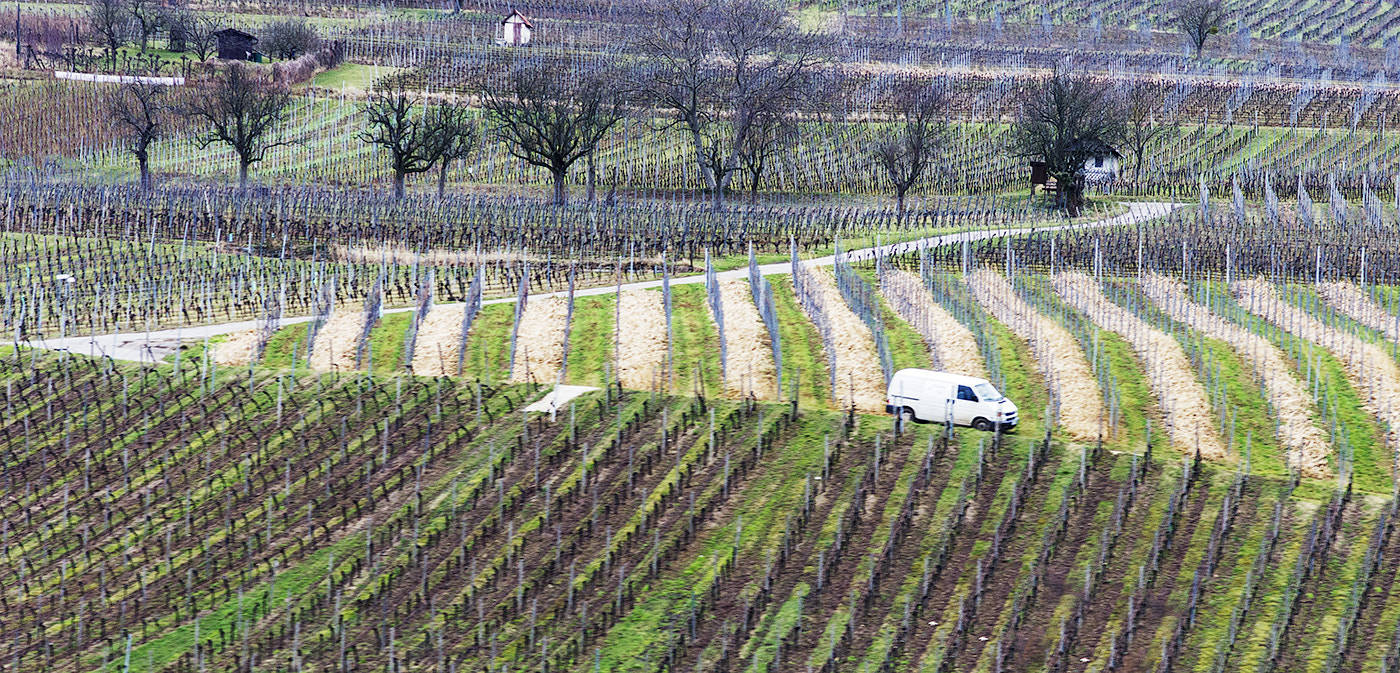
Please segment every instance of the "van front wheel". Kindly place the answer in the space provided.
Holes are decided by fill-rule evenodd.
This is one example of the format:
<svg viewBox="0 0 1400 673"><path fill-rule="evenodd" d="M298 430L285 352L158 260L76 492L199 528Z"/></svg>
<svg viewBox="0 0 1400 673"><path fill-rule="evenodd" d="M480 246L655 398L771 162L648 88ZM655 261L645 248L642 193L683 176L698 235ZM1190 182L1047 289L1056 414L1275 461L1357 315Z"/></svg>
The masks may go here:
<svg viewBox="0 0 1400 673"><path fill-rule="evenodd" d="M973 421L972 428L978 431L989 431L993 429L993 424L988 420L984 418L978 418Z"/></svg>

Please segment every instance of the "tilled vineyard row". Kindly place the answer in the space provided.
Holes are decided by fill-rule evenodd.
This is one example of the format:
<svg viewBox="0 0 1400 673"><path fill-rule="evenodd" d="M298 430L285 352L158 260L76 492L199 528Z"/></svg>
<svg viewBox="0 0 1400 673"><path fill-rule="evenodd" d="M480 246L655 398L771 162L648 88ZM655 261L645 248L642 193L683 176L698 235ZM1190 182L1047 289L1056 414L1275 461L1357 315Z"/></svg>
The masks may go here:
<svg viewBox="0 0 1400 673"><path fill-rule="evenodd" d="M1204 670L1304 670L1320 652L1338 670L1371 670L1385 655L1367 649L1374 628L1392 622L1400 606L1386 571L1395 565L1392 502L1323 491L1319 507L1290 483L1196 460L1125 454L1039 438L955 433L936 425L893 428L885 420L754 403L666 397L608 389L580 399L554 417L519 413L529 387L487 389L449 379L242 375L203 379L197 370L121 367L79 357L7 352L2 362L7 395L4 575L0 609L15 635L3 657L22 670L94 670L106 664L158 670L647 670L1082 670L1151 670L1193 662ZM133 429L123 436L100 432L102 421ZM1282 589L1283 603L1264 604L1260 592Z"/></svg>

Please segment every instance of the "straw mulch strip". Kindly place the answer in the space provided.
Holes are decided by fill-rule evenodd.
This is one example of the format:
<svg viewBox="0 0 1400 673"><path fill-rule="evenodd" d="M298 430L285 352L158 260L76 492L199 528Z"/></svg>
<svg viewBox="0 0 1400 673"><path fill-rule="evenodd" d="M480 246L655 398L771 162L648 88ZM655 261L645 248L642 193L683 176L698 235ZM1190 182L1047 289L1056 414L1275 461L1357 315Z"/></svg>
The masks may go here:
<svg viewBox="0 0 1400 673"><path fill-rule="evenodd" d="M567 328L567 299L560 297L540 297L529 300L521 317L516 339L515 358L510 381L515 382L527 382L556 383L562 370L563 360L563 345Z"/></svg>
<svg viewBox="0 0 1400 673"><path fill-rule="evenodd" d="M420 376L450 376L457 375L461 329L461 325L465 309L465 304L433 306L419 326L414 349L414 357L411 365L413 373Z"/></svg>
<svg viewBox="0 0 1400 673"><path fill-rule="evenodd" d="M809 271L809 278L815 280L822 294L822 302L834 333L836 373L836 386L835 397L839 406L843 408L850 407L853 401L856 410L867 413L884 413L887 394L886 382L870 331L863 321L847 307L829 269L822 267Z"/></svg>
<svg viewBox="0 0 1400 673"><path fill-rule="evenodd" d="M1257 378L1263 382L1270 404L1279 416L1277 434L1285 448L1290 466L1309 478L1321 479L1334 476L1327 462L1331 451L1327 436L1314 422L1314 405L1305 387L1295 374L1291 363L1285 354L1268 340L1229 320L1205 306L1189 299L1183 282L1156 274L1148 274L1142 285L1145 294L1162 310L1174 319L1210 338L1226 342L1251 365Z"/></svg>
<svg viewBox="0 0 1400 673"><path fill-rule="evenodd" d="M982 269L973 273L967 282L974 297L996 318L1030 345L1033 357L1047 384L1053 399L1058 400L1058 421L1067 433L1076 440L1089 441L1098 438L1103 414L1103 398L1095 376L1078 342L1062 327L1053 320L1043 315L1018 296L1007 279L991 270Z"/></svg>
<svg viewBox="0 0 1400 673"><path fill-rule="evenodd" d="M772 354L772 348L766 328L754 305L749 281L735 279L718 281L724 317L724 334L727 360L725 376L725 390L729 396L742 396L752 393L757 396L772 399L777 392L776 369Z"/></svg>
<svg viewBox="0 0 1400 673"><path fill-rule="evenodd" d="M942 307L917 275L901 270L885 271L881 290L896 313L923 337L935 368L952 373L986 378L986 372L977 342L972 332Z"/></svg>
<svg viewBox="0 0 1400 673"><path fill-rule="evenodd" d="M249 364L259 343L260 330L255 329L230 333L225 340L214 345L213 361L220 366L240 366Z"/></svg>
<svg viewBox="0 0 1400 673"><path fill-rule="evenodd" d="M1328 350L1341 361L1350 382L1363 396L1364 408L1388 427L1387 442L1393 447L1400 429L1400 369L1383 348L1325 324L1307 312L1285 301L1271 284L1262 279L1233 282L1231 289L1236 298L1245 308L1293 334Z"/></svg>
<svg viewBox="0 0 1400 673"><path fill-rule="evenodd" d="M1107 298L1093 278L1080 272L1063 272L1055 275L1052 280L1054 287L1064 300L1088 316L1099 328L1119 334L1131 344L1146 368L1146 374L1163 412L1166 426L1173 443L1182 452L1190 454L1198 451L1202 457L1211 460L1223 460L1228 453L1219 435L1205 389L1195 377L1194 369L1179 343L1168 334L1152 327L1132 313Z"/></svg>
<svg viewBox="0 0 1400 673"><path fill-rule="evenodd" d="M355 369L358 343L364 323L364 313L359 307L336 307L328 320L317 333L309 360L310 368L326 371L351 371Z"/></svg>
<svg viewBox="0 0 1400 673"><path fill-rule="evenodd" d="M649 290L630 290L622 293L618 307L620 318L617 338L618 379L623 387L640 390L667 390L666 373L667 341L666 318L662 292Z"/></svg>
<svg viewBox="0 0 1400 673"><path fill-rule="evenodd" d="M1352 319L1385 335L1392 340L1400 341L1400 315L1390 314L1367 293L1351 282L1325 282L1317 285L1318 294L1334 308Z"/></svg>

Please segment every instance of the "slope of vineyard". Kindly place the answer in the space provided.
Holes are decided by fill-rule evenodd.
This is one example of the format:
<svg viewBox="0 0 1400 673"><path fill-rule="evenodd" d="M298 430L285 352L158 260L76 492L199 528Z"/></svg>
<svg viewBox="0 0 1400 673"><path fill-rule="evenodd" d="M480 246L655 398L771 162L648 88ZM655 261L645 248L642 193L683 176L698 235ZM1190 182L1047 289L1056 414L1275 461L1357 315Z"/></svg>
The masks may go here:
<svg viewBox="0 0 1400 673"><path fill-rule="evenodd" d="M1290 482L1190 461L914 425L897 435L885 418L605 389L576 400L554 417L519 413L542 389L529 384L495 387L465 380L338 374L130 366L80 357L5 348L0 354L7 412L3 419L5 596L0 615L11 635L3 657L21 670L88 671L120 661L125 670L708 670L1052 670L1079 669L1153 670L1167 663L1245 672L1272 656L1276 670L1303 671L1319 657L1340 662L1343 670L1377 670L1400 602L1391 585L1399 566L1390 499L1338 492L1295 493Z"/></svg>

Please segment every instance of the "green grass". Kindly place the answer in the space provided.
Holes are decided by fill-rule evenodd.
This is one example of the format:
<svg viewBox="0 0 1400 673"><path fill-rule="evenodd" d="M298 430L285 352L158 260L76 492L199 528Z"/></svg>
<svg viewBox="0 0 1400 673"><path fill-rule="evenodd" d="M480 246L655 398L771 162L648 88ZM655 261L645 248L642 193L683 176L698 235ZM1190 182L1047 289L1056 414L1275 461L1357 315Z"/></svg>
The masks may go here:
<svg viewBox="0 0 1400 673"><path fill-rule="evenodd" d="M368 369L377 374L390 374L408 371L404 361L404 352L406 331L413 319L412 312L402 312L383 316L370 333L369 342L362 368Z"/></svg>
<svg viewBox="0 0 1400 673"><path fill-rule="evenodd" d="M1286 478L1289 473L1284 450L1277 437L1276 418L1261 391L1249 364L1226 343L1207 339L1205 344L1225 386L1227 411L1233 419L1233 442L1229 425L1221 438L1230 443L1229 452L1242 460L1248 448L1251 473L1269 477Z"/></svg>
<svg viewBox="0 0 1400 673"><path fill-rule="evenodd" d="M510 375L510 341L514 318L515 305L511 304L495 304L483 307L476 318L467 342L466 370L476 377L491 382L507 381Z"/></svg>
<svg viewBox="0 0 1400 673"><path fill-rule="evenodd" d="M782 361L782 399L790 399L792 381L797 380L800 386L799 403L802 407L831 408L833 403L831 397L827 364L823 351L822 337L816 326L807 319L796 299L790 276L768 276L772 285L775 310L778 317Z"/></svg>
<svg viewBox="0 0 1400 673"><path fill-rule="evenodd" d="M684 394L703 393L706 398L723 394L723 386L720 376L718 357L720 346L719 334L707 307L708 300L705 288L699 284L672 286L673 332L674 342L672 346L674 361L674 394Z"/></svg>
<svg viewBox="0 0 1400 673"><path fill-rule="evenodd" d="M570 348L567 361L567 382L578 385L601 386L605 384L605 364L611 371L613 363L613 335L615 323L615 294L576 297L569 338ZM615 378L614 372L609 378Z"/></svg>
<svg viewBox="0 0 1400 673"><path fill-rule="evenodd" d="M366 91L370 90L379 79L399 72L405 69L385 66L376 66L345 62L335 68L317 74L310 83L315 86L334 89L356 89Z"/></svg>
<svg viewBox="0 0 1400 673"><path fill-rule="evenodd" d="M311 323L304 322L281 327L272 335L264 349L262 366L276 368L290 368L306 366L309 349L306 342Z"/></svg>

